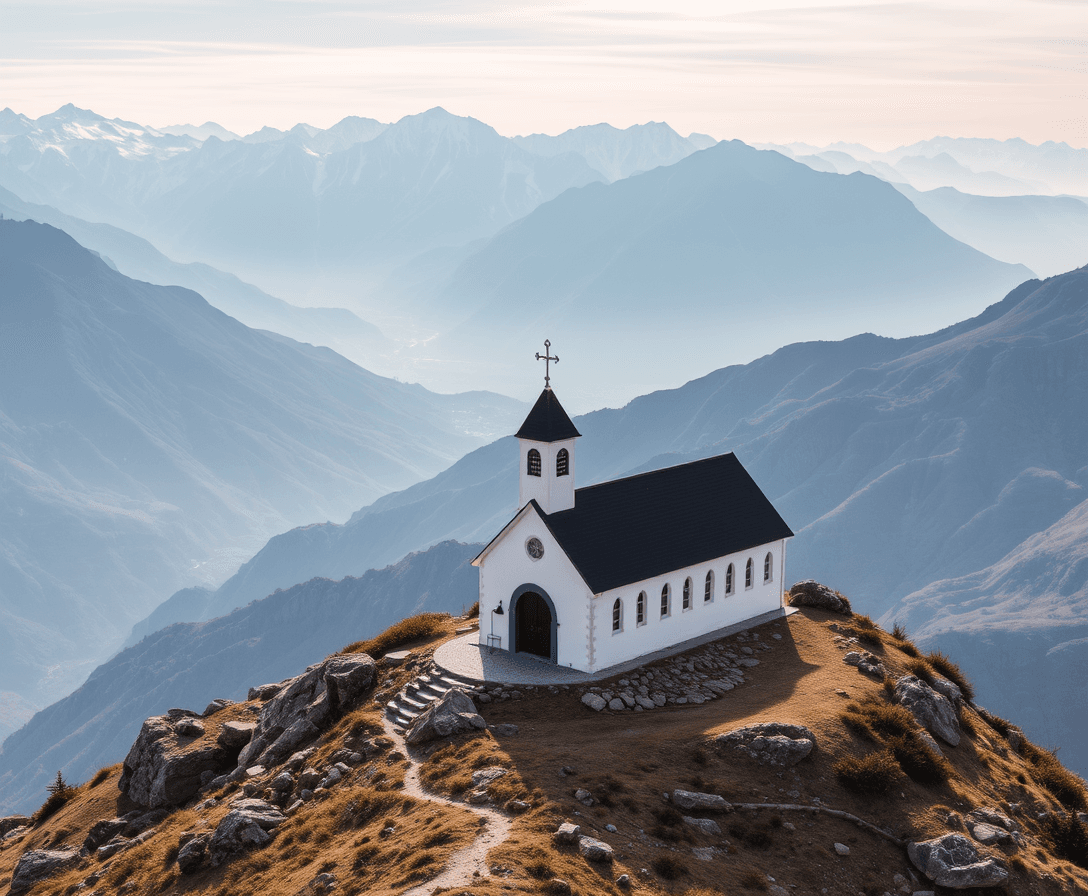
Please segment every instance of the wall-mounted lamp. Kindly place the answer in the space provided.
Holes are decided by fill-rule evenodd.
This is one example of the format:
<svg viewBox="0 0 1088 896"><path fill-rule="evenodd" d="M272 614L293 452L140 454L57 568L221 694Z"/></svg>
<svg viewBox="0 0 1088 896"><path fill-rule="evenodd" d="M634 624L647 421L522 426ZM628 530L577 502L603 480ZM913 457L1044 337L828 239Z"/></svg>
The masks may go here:
<svg viewBox="0 0 1088 896"><path fill-rule="evenodd" d="M503 611L502 601L500 600L498 607L492 611L497 615L504 615L504 609Z"/></svg>
<svg viewBox="0 0 1088 896"><path fill-rule="evenodd" d="M501 599L498 606L491 611L491 633L488 639L488 643L489 653L493 653L496 648L501 642L501 637L496 637L494 633L494 615L503 616L504 612Z"/></svg>

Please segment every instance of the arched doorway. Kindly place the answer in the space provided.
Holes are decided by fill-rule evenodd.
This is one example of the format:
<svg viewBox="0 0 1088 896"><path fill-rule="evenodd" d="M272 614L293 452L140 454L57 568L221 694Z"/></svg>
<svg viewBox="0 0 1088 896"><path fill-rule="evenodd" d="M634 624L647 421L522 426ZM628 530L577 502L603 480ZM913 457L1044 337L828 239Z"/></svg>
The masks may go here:
<svg viewBox="0 0 1088 896"><path fill-rule="evenodd" d="M555 662L557 655L557 621L554 605L545 591L534 585L524 585L515 591L511 599L511 642L515 653L529 653Z"/></svg>

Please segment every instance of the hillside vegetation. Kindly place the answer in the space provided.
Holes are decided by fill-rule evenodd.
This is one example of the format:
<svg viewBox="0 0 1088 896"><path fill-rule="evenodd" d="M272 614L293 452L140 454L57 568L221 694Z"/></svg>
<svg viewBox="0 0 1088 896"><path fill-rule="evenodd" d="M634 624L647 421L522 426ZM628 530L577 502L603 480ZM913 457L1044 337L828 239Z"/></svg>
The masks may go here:
<svg viewBox="0 0 1088 896"><path fill-rule="evenodd" d="M83 882L88 892L249 894L394 893L437 880L452 893L773 893L907 893L934 889L907 858L906 844L955 832L995 841L974 846L1008 873L1005 890L1022 894L1083 892L1088 886L1084 783L1009 723L961 698L956 713L959 745L940 742L939 755L922 744L929 737L892 695L911 674L945 692L970 688L950 657L922 654L901 632L887 633L865 617L805 607L789 617L592 686L619 693L648 676L687 675L697 683L713 657L734 651L751 659L745 682L716 699L640 712L593 712L581 701L589 686L484 688L473 692L487 727L410 750L381 717L382 703L428 666L433 649L465 622L442 616L407 622L381 639L385 649L420 631L406 663L377 663L374 679L355 704L343 707L305 751L270 767L249 767L210 782L187 802L148 814L117 789L122 767L107 768L83 785L52 815L1 841L0 886L8 880L25 851L80 846L97 822L124 815L144 833L115 837L109 858L93 850L33 889L34 894L63 894ZM248 796L286 810L263 842L180 872L179 849L213 831ZM717 738L744 726L770 722L804 726L816 747L793 765L772 765ZM250 701L212 708L199 719L203 735L179 742L185 750L217 738L229 724L258 720L258 735L272 705L307 676L281 685L253 688ZM611 849L611 861L588 861L579 845L562 845L553 835L565 821ZM684 809L682 790L720 797L717 808ZM1006 819L1009 829L977 823L979 817ZM338 761L348 770L334 781L331 771ZM242 766L258 754L243 747Z"/></svg>

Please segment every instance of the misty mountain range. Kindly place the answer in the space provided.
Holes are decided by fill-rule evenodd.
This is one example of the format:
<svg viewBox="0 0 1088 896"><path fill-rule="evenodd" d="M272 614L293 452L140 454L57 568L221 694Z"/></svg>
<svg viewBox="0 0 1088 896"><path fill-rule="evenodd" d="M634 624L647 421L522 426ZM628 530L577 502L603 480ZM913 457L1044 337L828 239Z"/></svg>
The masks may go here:
<svg viewBox="0 0 1088 896"><path fill-rule="evenodd" d="M182 584L218 583L271 534L293 524L346 517L365 501L433 474L482 441L477 433L521 416L521 404L494 394L441 395L373 375L330 351L249 329L186 289L154 286L124 277L65 234L44 224L0 222L0 455L4 462L0 524L0 688L40 706L66 693L121 642L131 626Z"/></svg>

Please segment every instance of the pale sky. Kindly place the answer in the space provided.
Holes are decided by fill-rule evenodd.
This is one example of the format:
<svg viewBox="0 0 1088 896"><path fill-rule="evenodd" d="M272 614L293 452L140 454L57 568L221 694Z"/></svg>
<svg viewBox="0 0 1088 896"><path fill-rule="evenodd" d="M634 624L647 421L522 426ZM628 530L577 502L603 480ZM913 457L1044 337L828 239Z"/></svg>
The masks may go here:
<svg viewBox="0 0 1088 896"><path fill-rule="evenodd" d="M1083 0L963 0L951 3L795 0L789 3L768 0L528 2L516 5L495 0L331 2L324 0L242 0L191 2L172 0L3 0L0 9L0 104L35 118L68 102L108 115L155 126L212 120L243 134L267 124L285 129L301 121L325 128L350 113L389 121L436 106L483 120L505 135L563 130L604 120L618 127L654 120L668 122L683 135L695 131L752 142L857 141L881 150L938 135L1055 140L1088 147L1088 4Z"/></svg>

